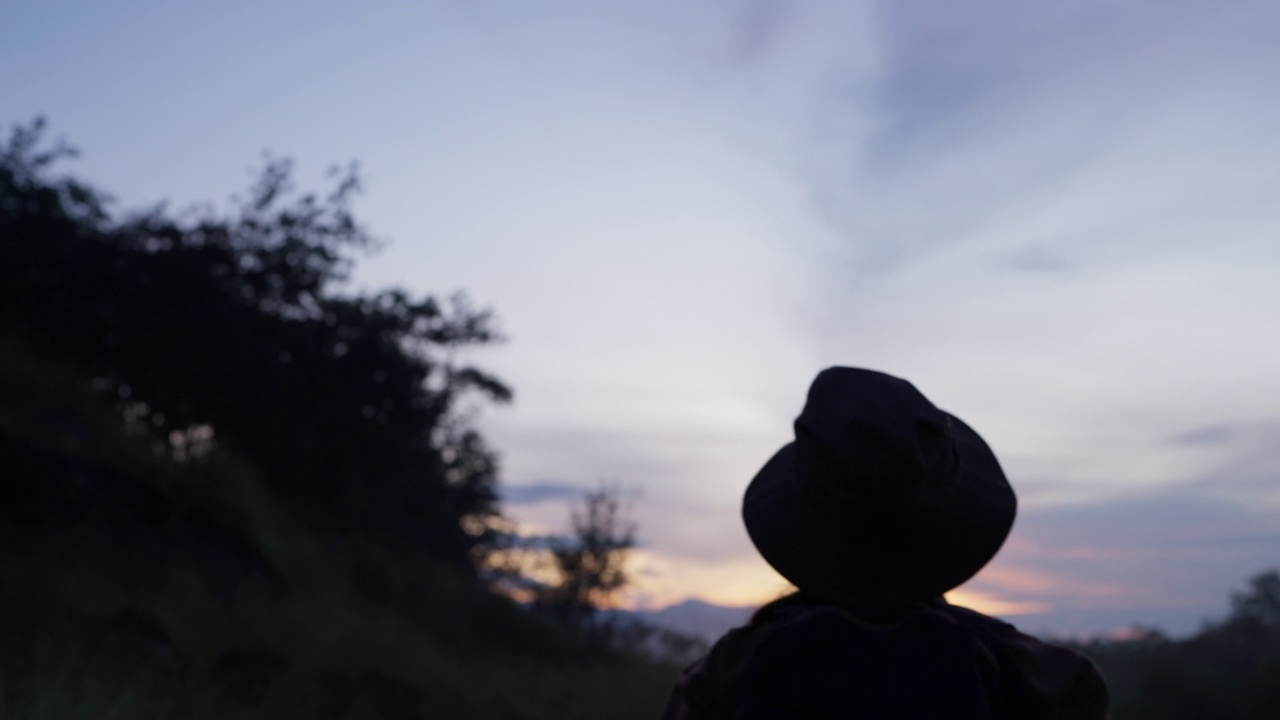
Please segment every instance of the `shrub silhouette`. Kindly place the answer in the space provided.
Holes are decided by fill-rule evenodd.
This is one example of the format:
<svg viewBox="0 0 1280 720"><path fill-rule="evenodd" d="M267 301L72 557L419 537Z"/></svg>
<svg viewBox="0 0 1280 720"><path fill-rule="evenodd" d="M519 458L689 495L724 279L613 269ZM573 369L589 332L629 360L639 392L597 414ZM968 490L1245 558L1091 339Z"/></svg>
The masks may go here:
<svg viewBox="0 0 1280 720"><path fill-rule="evenodd" d="M356 293L344 285L356 256L376 245L350 208L360 184L354 167L335 170L325 193L298 193L294 187L291 163L270 158L246 196L228 209L173 212L160 205L141 212L119 213L107 196L80 180L57 172L74 151L46 141L43 121L17 126L0 149L0 331L77 363L91 373L93 386L116 404L125 419L170 440L166 451L191 456L214 444L231 448L261 471L267 483L317 530L371 537L402 552L423 552L467 572L485 536L465 532L463 518L495 513L496 455L455 409L465 393L504 402L512 393L500 380L477 368L450 362L459 350L499 340L491 313L473 308L461 294L445 301L396 290Z"/></svg>

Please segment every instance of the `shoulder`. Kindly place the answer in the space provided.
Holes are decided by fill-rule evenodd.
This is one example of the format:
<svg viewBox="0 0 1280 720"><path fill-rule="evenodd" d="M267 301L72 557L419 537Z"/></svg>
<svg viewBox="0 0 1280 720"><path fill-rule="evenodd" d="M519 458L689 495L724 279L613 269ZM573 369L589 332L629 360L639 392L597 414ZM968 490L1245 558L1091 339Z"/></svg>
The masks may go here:
<svg viewBox="0 0 1280 720"><path fill-rule="evenodd" d="M1037 717L1071 720L1104 720L1108 717L1109 691L1102 673L1089 658L1072 649L1052 644L1021 632L1011 625L1005 624L992 632L992 638L1007 663L1012 665L1019 678L1026 701L1037 710Z"/></svg>
<svg viewBox="0 0 1280 720"><path fill-rule="evenodd" d="M708 653L685 669L677 682L662 716L662 720L688 720L725 717L725 709L730 706L729 697L733 690L733 683L741 674L746 663L759 645L773 630L768 624L751 624L730 630L711 647Z"/></svg>

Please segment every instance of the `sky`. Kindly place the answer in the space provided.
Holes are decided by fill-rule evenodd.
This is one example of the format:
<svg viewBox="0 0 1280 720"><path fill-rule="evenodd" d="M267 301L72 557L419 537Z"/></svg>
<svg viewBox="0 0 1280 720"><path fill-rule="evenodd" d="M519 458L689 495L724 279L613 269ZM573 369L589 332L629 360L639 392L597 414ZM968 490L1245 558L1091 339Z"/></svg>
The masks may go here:
<svg viewBox="0 0 1280 720"><path fill-rule="evenodd" d="M745 484L790 434L812 376L828 365L866 366L904 377L988 439L1020 497L1020 518L999 557L952 597L1044 633L1104 633L1138 623L1184 634L1226 611L1229 592L1280 558L1280 133L1280 5L1270 0L1068 0L1050 5L1000 0L680 0L440 0L436 2L6 2L0 9L0 124L42 115L84 151L75 170L113 193L122 207L224 200L245 187L265 152L296 157L302 181L319 183L328 164L359 160L366 190L356 209L386 247L357 268L357 283L449 295L458 289L496 313L508 341L471 357L515 387L512 406L477 409L477 422L502 454L505 510L531 531L565 528L569 504L603 482L627 488L641 539L625 604L654 608L692 596L723 604L755 604L787 587L753 551L737 513Z"/></svg>

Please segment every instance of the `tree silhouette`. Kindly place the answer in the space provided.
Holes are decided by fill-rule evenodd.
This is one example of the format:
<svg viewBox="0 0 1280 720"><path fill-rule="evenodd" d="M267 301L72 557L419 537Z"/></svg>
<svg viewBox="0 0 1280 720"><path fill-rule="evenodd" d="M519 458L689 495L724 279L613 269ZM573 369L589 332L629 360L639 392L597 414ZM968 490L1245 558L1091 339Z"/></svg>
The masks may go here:
<svg viewBox="0 0 1280 720"><path fill-rule="evenodd" d="M1188 720L1211 717L1238 720L1269 720L1280 716L1280 626L1280 571L1272 569L1251 577L1245 590L1232 594L1232 613L1223 620L1206 623L1200 632L1186 639L1172 639L1158 632L1147 632L1137 639L1120 641L1099 640L1079 646L1101 666L1111 685L1114 718Z"/></svg>
<svg viewBox="0 0 1280 720"><path fill-rule="evenodd" d="M552 553L558 582L547 590L545 601L567 625L580 628L587 627L596 610L606 606L611 597L629 581L625 563L630 550L634 548L636 526L626 515L623 493L616 487L604 486L586 493L581 504L573 509L571 515L572 536L553 544Z"/></svg>
<svg viewBox="0 0 1280 720"><path fill-rule="evenodd" d="M163 204L141 212L118 213L109 197L84 182L56 171L75 151L46 141L43 121L17 126L0 148L0 331L67 358L92 371L94 387L115 400L127 421L146 424L183 447L191 432L244 456L313 528L336 533L357 532L400 549L423 550L465 568L483 536L468 533L463 518L495 512L496 456L456 410L467 393L499 403L511 397L504 383L482 370L449 361L461 350L499 340L492 316L457 295L444 302L394 289L355 293L345 284L356 257L377 247L350 207L360 185L354 166L334 170L324 193L298 193L290 161L270 158L245 197L226 208L170 212Z"/></svg>
<svg viewBox="0 0 1280 720"><path fill-rule="evenodd" d="M1236 621L1256 624L1273 632L1280 633L1280 570L1273 569L1251 577L1246 591L1234 593L1231 598L1232 608L1232 619Z"/></svg>

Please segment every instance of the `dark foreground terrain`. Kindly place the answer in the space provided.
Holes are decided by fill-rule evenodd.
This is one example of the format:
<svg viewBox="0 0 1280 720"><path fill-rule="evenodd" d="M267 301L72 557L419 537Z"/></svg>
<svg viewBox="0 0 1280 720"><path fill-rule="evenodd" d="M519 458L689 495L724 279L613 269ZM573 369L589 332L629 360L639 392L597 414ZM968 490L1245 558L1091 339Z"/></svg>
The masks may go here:
<svg viewBox="0 0 1280 720"><path fill-rule="evenodd" d="M11 720L102 718L655 718L677 670L594 646L443 568L404 562L358 537L326 537L291 522L248 467L220 452L183 462L157 450L157 439L125 425L96 403L70 367L7 342L0 344L0 638L0 715Z"/></svg>

